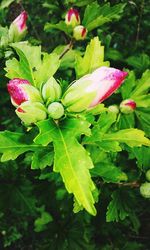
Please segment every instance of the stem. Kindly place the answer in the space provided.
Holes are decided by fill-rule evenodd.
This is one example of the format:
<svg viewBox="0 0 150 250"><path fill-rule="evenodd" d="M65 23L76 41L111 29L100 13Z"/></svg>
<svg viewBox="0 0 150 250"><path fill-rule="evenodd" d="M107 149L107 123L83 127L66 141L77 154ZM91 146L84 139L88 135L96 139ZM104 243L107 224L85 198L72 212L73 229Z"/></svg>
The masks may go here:
<svg viewBox="0 0 150 250"><path fill-rule="evenodd" d="M64 50L60 56L59 59L61 59L71 48L72 50L73 44L73 40L71 40L69 44L65 46L67 47L64 48Z"/></svg>
<svg viewBox="0 0 150 250"><path fill-rule="evenodd" d="M137 28L136 41L136 47L139 39L140 29L142 18L144 7L144 0L142 0L140 8L139 20L138 23Z"/></svg>

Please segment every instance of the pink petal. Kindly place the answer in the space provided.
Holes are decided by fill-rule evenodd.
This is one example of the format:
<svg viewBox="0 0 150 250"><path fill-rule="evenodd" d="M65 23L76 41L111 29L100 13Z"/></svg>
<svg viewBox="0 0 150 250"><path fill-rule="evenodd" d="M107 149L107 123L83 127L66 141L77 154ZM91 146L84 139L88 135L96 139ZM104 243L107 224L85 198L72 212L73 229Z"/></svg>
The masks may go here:
<svg viewBox="0 0 150 250"><path fill-rule="evenodd" d="M91 108L99 103L100 103L106 99L116 91L120 86L123 82L128 73L114 68L102 67L93 72L91 76L91 80L92 78L94 82L93 87L97 89L97 94L95 98L90 105Z"/></svg>
<svg viewBox="0 0 150 250"><path fill-rule="evenodd" d="M21 86L24 84L31 84L26 80L17 78L13 78L15 79L10 80L8 84L7 83L7 88L10 95L13 103L17 105L19 105L24 102L27 101L28 101L28 97L24 90L23 90Z"/></svg>
<svg viewBox="0 0 150 250"><path fill-rule="evenodd" d="M26 23L27 17L28 19L27 13L28 12L24 11L12 22L15 24L16 24L20 32L22 32L26 27Z"/></svg>

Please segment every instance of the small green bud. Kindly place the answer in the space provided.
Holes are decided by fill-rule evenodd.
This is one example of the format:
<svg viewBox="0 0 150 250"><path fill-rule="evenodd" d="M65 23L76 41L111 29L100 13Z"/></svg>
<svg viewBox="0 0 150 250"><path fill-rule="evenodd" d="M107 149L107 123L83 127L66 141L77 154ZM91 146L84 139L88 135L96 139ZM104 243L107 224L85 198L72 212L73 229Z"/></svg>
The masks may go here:
<svg viewBox="0 0 150 250"><path fill-rule="evenodd" d="M150 168L146 173L146 178L150 183Z"/></svg>
<svg viewBox="0 0 150 250"><path fill-rule="evenodd" d="M119 109L117 105L111 105L108 107L108 111L113 113L118 114L119 113Z"/></svg>
<svg viewBox="0 0 150 250"><path fill-rule="evenodd" d="M27 125L33 124L39 121L46 119L47 115L46 110L44 106L44 105L39 102L33 102L27 101L23 103L16 109L16 113L19 118Z"/></svg>
<svg viewBox="0 0 150 250"><path fill-rule="evenodd" d="M51 103L48 107L48 113L50 117L54 119L58 119L62 117L64 114L64 108L62 104L57 102L55 102Z"/></svg>
<svg viewBox="0 0 150 250"><path fill-rule="evenodd" d="M140 191L141 195L145 198L150 198L150 183L146 182L144 183L140 186Z"/></svg>
<svg viewBox="0 0 150 250"><path fill-rule="evenodd" d="M47 101L48 104L54 102L54 101L58 101L60 99L62 91L61 92L61 88L60 86L57 82L52 76L44 85L42 89L42 95L45 101Z"/></svg>

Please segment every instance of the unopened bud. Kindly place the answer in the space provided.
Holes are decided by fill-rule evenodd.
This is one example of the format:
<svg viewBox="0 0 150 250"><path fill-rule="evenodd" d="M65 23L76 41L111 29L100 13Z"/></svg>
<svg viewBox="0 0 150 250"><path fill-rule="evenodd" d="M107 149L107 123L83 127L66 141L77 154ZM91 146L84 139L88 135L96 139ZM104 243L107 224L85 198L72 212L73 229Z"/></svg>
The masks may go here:
<svg viewBox="0 0 150 250"><path fill-rule="evenodd" d="M123 101L122 101L120 105L120 109L122 113L128 114L133 112L136 107L136 103L133 101L135 100L127 99Z"/></svg>
<svg viewBox="0 0 150 250"><path fill-rule="evenodd" d="M150 183L146 182L144 183L140 186L140 191L141 195L145 198L150 198Z"/></svg>
<svg viewBox="0 0 150 250"><path fill-rule="evenodd" d="M23 11L11 24L9 30L9 36L10 42L18 42L22 40L25 36L27 31L26 20L27 22L27 15L26 11Z"/></svg>
<svg viewBox="0 0 150 250"><path fill-rule="evenodd" d="M150 183L150 168L146 173L146 178Z"/></svg>
<svg viewBox="0 0 150 250"><path fill-rule="evenodd" d="M62 104L57 102L55 102L51 103L48 107L48 113L50 117L54 119L58 119L62 117L64 114L64 108Z"/></svg>
<svg viewBox="0 0 150 250"><path fill-rule="evenodd" d="M108 107L108 111L113 113L118 114L119 113L119 109L117 105L111 105Z"/></svg>
<svg viewBox="0 0 150 250"><path fill-rule="evenodd" d="M80 25L78 26L76 26L73 31L73 37L77 40L84 40L86 36L88 31L87 30L84 26Z"/></svg>
<svg viewBox="0 0 150 250"><path fill-rule="evenodd" d="M76 9L70 8L72 9L69 9L65 17L65 22L66 24L71 26L74 27L80 24L80 17L78 11Z"/></svg>
<svg viewBox="0 0 150 250"><path fill-rule="evenodd" d="M32 86L28 80L17 78L13 78L15 79L10 80L8 84L7 83L7 88L11 98L12 103L14 106L18 106L24 102L29 101L42 102L42 97L41 99L40 93L36 88Z"/></svg>
<svg viewBox="0 0 150 250"><path fill-rule="evenodd" d="M30 125L42 120L46 119L47 115L46 110L44 106L44 105L39 102L32 102L28 101L23 103L16 109L16 113L19 118L26 124L24 125Z"/></svg>
<svg viewBox="0 0 150 250"><path fill-rule="evenodd" d="M48 104L54 102L54 101L58 101L60 99L62 91L61 92L61 88L60 86L57 82L52 76L44 85L42 89L42 94L43 98Z"/></svg>

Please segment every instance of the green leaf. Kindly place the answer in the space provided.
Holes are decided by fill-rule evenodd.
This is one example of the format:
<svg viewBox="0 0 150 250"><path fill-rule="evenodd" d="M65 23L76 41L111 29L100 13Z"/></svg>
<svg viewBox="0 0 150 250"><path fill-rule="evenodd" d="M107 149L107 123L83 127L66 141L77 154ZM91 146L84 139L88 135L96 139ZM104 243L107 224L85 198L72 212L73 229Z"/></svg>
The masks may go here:
<svg viewBox="0 0 150 250"><path fill-rule="evenodd" d="M136 101L136 98L141 95L147 94L150 88L150 70L146 70L143 74L141 79L139 79L137 83L135 88L131 94L130 98Z"/></svg>
<svg viewBox="0 0 150 250"><path fill-rule="evenodd" d="M130 71L127 77L122 85L120 89L121 94L123 99L127 99L130 98L132 91L136 84L135 80L136 82L136 80L134 71Z"/></svg>
<svg viewBox="0 0 150 250"><path fill-rule="evenodd" d="M76 56L76 60L75 67L76 74L78 78L84 75L92 72L96 69L101 66L109 66L109 62L104 62L104 46L101 46L101 42L100 42L98 37L96 37L91 40L89 45L86 47L86 51L85 52L84 57L82 57L79 55Z"/></svg>
<svg viewBox="0 0 150 250"><path fill-rule="evenodd" d="M6 76L11 79L17 77L21 78L26 79L32 84L40 88L43 82L46 82L50 77L54 75L54 74L57 70L60 64L59 57L58 55L53 53L49 55L45 53L43 57L43 61L41 58L42 58L41 47L39 46L31 46L26 43L14 43L16 44L12 44L13 49L15 49L18 55L20 60L18 62L18 60L14 58L6 62L6 67L5 69L7 72Z"/></svg>
<svg viewBox="0 0 150 250"><path fill-rule="evenodd" d="M98 162L100 163L97 163L93 169L92 168L90 172L95 178L95 176L98 177L96 176L102 177L104 181L109 182L114 182L114 183L122 181L127 181L127 176L124 172L123 173L119 167L117 167L111 163L102 162Z"/></svg>
<svg viewBox="0 0 150 250"><path fill-rule="evenodd" d="M36 83L36 86L40 88L43 82L44 84L50 77L54 75L58 68L59 68L60 64L59 56L55 53L47 54L45 53L43 57L43 59L40 66L37 69L37 71L35 71L34 75Z"/></svg>
<svg viewBox="0 0 150 250"><path fill-rule="evenodd" d="M61 175L67 190L69 193L73 193L78 203L84 207L90 214L95 215L96 211L94 206L94 202L95 202L93 197L92 192L95 188L90 176L89 169L93 167L93 163L92 163L91 159L86 151L77 140L76 136L77 137L82 134L90 135L90 131L89 128L90 124L85 120L81 119L67 119L58 125L51 121L46 124L48 131L48 136L50 135L53 141L55 155L54 158L54 171L60 173ZM43 138L45 138L46 129L44 127L44 123L37 123L40 130L40 137L38 137L38 141L42 141L43 143ZM37 142L37 137L35 141Z"/></svg>
<svg viewBox="0 0 150 250"><path fill-rule="evenodd" d="M50 23L46 23L44 29L46 32L52 32L54 29L62 31L68 34L69 35L72 30L72 28L67 26L65 22L63 21L58 22L60 23L54 24Z"/></svg>
<svg viewBox="0 0 150 250"><path fill-rule="evenodd" d="M34 231L36 232L40 232L46 229L46 225L51 222L53 221L53 217L47 212L42 209L41 214L41 216L35 220L34 225Z"/></svg>
<svg viewBox="0 0 150 250"><path fill-rule="evenodd" d="M150 114L149 116L150 112L150 107L148 108L139 108L135 110L135 114L139 122L140 127L139 125L139 127L143 129L147 135L148 136L150 136L150 128L149 130L150 126Z"/></svg>
<svg viewBox="0 0 150 250"><path fill-rule="evenodd" d="M150 57L147 55L143 53L144 54L141 54L137 56L131 56L126 59L127 63L140 72L142 72L146 70L148 67L149 69L150 63Z"/></svg>
<svg viewBox="0 0 150 250"><path fill-rule="evenodd" d="M55 129L55 125L54 127L52 122L51 121L51 120L47 119L48 120L41 121L37 123L37 125L39 129L40 132L39 133L35 138L34 141L36 144L40 144L44 146L46 146L53 140L52 137L53 130Z"/></svg>
<svg viewBox="0 0 150 250"><path fill-rule="evenodd" d="M95 2L87 6L85 11L83 21L83 25L90 31L104 24L105 23L113 21L111 20L119 19L123 11L126 4L118 4L111 7L110 4L111 3L107 3L102 6L99 5Z"/></svg>
<svg viewBox="0 0 150 250"><path fill-rule="evenodd" d="M135 125L135 118L134 113L128 114L124 114L122 112L119 116L118 121L118 128L120 129L133 128Z"/></svg>
<svg viewBox="0 0 150 250"><path fill-rule="evenodd" d="M114 193L113 191L112 197L111 195L112 199L111 202L109 204L107 209L106 220L108 222L116 221L117 223L119 220L123 220L129 215L128 211L128 208L125 201L124 202L124 197L122 197L121 193L119 191L115 191Z"/></svg>
<svg viewBox="0 0 150 250"><path fill-rule="evenodd" d="M0 5L0 8L1 10L8 7L11 3L15 1L16 0L3 0Z"/></svg>
<svg viewBox="0 0 150 250"><path fill-rule="evenodd" d="M51 166L53 164L54 154L51 150L50 152L50 148L46 148L44 147L34 152L32 159L31 169L43 169L47 167L47 166Z"/></svg>
<svg viewBox="0 0 150 250"><path fill-rule="evenodd" d="M107 141L116 141L120 143L124 143L131 147L139 147L143 145L148 146L150 146L150 140L148 138L144 137L144 132L141 130L136 129L132 128L130 129L126 129L118 131L114 133L104 134L102 140Z"/></svg>
<svg viewBox="0 0 150 250"><path fill-rule="evenodd" d="M3 162L5 161L12 160L16 159L19 155L24 153L25 152L30 151L34 151L39 148L39 146L34 144L27 144L24 142L25 140L26 135L20 134L22 133L17 133L6 131L0 133L0 153L2 153L1 161Z"/></svg>

